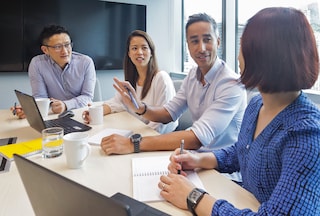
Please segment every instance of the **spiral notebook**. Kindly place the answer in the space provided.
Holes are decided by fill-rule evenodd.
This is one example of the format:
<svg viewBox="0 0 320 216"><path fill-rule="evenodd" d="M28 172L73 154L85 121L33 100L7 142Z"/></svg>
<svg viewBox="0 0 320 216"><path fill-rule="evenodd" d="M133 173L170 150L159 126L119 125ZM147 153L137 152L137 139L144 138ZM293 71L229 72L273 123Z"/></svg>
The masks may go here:
<svg viewBox="0 0 320 216"><path fill-rule="evenodd" d="M138 200L142 202L146 202L161 201L165 199L160 195L161 190L157 187L160 180L160 176L168 174L169 172L167 168L169 163L169 156L155 156L153 157L146 157L132 158L133 187L133 197ZM188 171L188 175L187 178L194 184L199 188L205 189L198 175L195 171Z"/></svg>

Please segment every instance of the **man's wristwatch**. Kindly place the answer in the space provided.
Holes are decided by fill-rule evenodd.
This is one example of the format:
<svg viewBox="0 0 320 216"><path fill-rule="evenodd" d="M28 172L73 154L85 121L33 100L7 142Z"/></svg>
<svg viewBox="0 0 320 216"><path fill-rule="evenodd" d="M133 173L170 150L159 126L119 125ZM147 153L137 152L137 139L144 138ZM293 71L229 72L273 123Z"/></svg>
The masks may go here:
<svg viewBox="0 0 320 216"><path fill-rule="evenodd" d="M130 139L134 146L134 153L139 153L140 151L140 143L142 139L142 138L141 134L134 134L130 136Z"/></svg>
<svg viewBox="0 0 320 216"><path fill-rule="evenodd" d="M208 193L202 189L198 188L194 188L189 194L187 198L187 205L190 212L192 212L193 216L196 216L195 209L200 201L206 193L207 195Z"/></svg>

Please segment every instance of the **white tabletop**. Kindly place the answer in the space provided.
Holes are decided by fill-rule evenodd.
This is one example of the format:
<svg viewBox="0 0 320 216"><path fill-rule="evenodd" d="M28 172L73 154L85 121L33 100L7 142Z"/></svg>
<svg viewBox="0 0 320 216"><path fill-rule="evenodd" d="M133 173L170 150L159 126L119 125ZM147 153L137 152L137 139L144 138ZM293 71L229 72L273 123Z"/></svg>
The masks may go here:
<svg viewBox="0 0 320 216"><path fill-rule="evenodd" d="M146 152L137 154L119 155L115 155L107 156L100 150L100 146L92 146L91 153L82 168L78 169L67 169L64 155L51 159L43 159L40 154L28 157L39 164L90 188L108 196L120 192L132 197L132 181L131 158L158 155L170 155L172 151L152 152ZM1 205L0 210L0 215L34 215L32 208L14 163L11 164L10 171L0 174L0 201ZM209 193L217 198L221 198L226 199L239 208L250 208L256 211L259 205L253 195L220 174L214 170L205 170L198 173L206 189ZM104 116L104 125L93 125L89 133L92 135L102 130L107 127L121 129L129 129L144 136L149 135L157 135L158 133L128 113L124 112ZM41 134L30 128L26 120L19 120L11 114L9 110L0 110L0 138L5 138L13 136L18 136L18 142L38 138ZM153 202L148 204L172 215L192 215L188 212L177 208L167 202ZM81 115L83 108L75 111L75 119L81 121ZM51 119L57 115L51 115Z"/></svg>

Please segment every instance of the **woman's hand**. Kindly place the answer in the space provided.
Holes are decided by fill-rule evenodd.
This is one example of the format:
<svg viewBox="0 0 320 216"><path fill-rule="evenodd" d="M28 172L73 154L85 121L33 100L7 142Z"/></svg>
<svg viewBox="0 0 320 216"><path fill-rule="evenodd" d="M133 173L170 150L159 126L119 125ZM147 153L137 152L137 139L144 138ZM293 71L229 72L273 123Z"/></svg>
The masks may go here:
<svg viewBox="0 0 320 216"><path fill-rule="evenodd" d="M129 108L135 112L141 113L144 111L145 107L145 106L141 101L137 99L137 96L135 90L128 81L120 81L119 79L115 78L114 77L115 84L113 84L114 88L118 91L122 98L122 102ZM131 93L131 97L130 95ZM132 96L132 100L131 98ZM135 103L134 101L135 99Z"/></svg>
<svg viewBox="0 0 320 216"><path fill-rule="evenodd" d="M173 173L177 174L180 169L182 175L186 176L187 174L183 171L186 170L192 170L199 167L198 162L199 164L199 158L200 160L199 154L190 152L185 150L184 149L181 155L180 150L180 148L178 148L171 154L170 158L170 162L168 166L169 171L172 173Z"/></svg>
<svg viewBox="0 0 320 216"><path fill-rule="evenodd" d="M171 203L176 206L182 209L187 209L187 202L186 202L188 194L190 193L195 186L188 180L185 176L176 174L170 174L166 176L164 175L160 177L160 181L158 184L158 186L161 190L160 194L163 198Z"/></svg>

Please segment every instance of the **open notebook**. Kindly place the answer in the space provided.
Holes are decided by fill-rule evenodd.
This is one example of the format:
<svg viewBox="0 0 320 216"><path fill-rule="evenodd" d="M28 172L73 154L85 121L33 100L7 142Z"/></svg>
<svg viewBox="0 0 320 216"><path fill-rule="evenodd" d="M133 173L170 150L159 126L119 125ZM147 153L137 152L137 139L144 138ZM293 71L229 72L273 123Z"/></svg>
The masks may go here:
<svg viewBox="0 0 320 216"><path fill-rule="evenodd" d="M169 156L154 156L152 157L146 157L132 158L133 185L133 197L138 200L142 202L161 201L165 199L160 195L161 190L157 187L160 180L160 176L168 174L169 172L167 168L169 163ZM187 178L195 184L199 188L205 189L197 173L193 171L188 171L188 175Z"/></svg>

